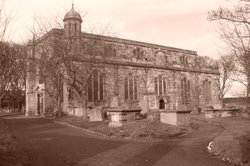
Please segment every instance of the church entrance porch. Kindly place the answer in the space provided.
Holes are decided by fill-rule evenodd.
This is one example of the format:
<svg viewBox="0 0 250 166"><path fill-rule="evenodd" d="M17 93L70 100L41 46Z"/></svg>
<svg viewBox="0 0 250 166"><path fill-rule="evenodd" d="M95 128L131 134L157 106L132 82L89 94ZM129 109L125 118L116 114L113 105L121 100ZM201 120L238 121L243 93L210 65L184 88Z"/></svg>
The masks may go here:
<svg viewBox="0 0 250 166"><path fill-rule="evenodd" d="M172 108L170 108L170 96L158 96L156 97L157 103L157 107L156 108L160 110L167 110L165 111L169 110L172 110Z"/></svg>

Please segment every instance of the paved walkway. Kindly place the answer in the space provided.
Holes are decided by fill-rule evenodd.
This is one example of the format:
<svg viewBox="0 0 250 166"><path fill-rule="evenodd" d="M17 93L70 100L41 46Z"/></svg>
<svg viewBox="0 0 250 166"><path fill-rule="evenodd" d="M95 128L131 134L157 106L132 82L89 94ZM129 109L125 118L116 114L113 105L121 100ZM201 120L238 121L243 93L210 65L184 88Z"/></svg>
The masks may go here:
<svg viewBox="0 0 250 166"><path fill-rule="evenodd" d="M56 123L50 120L39 118L24 118L20 115L18 116L8 116L4 117L4 120L8 125L12 134L16 136L20 143L27 151L31 160L32 166L85 166L190 166L225 166L229 164L219 160L207 152L206 147L211 140L218 134L221 132L221 128L205 123L200 123L200 128L196 131L184 137L172 139L168 139L161 141L142 141L124 140L103 138L89 134L79 130Z"/></svg>

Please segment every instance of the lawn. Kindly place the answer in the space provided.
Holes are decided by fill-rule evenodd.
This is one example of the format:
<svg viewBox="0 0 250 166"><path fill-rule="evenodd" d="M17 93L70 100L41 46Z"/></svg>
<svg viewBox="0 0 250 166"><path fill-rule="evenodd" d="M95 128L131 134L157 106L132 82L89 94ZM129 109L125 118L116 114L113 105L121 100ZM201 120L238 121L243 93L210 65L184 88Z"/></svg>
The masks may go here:
<svg viewBox="0 0 250 166"><path fill-rule="evenodd" d="M164 124L159 121L152 121L145 119L131 123L124 124L123 126L119 127L109 127L108 125L108 121L98 122L91 122L83 120L81 117L67 116L63 116L62 118L56 119L58 121L76 126L92 131L103 134L107 136L113 137L132 138L152 139L153 138L165 138L174 137L186 134L192 131L195 124L193 124L190 126L183 126L179 127L171 125Z"/></svg>
<svg viewBox="0 0 250 166"><path fill-rule="evenodd" d="M238 165L250 165L250 119L248 119L241 117L229 117L227 118L218 118L204 119L208 121L215 123L220 124L224 127L224 131L217 137L212 141L212 151L224 160L228 160L228 161Z"/></svg>

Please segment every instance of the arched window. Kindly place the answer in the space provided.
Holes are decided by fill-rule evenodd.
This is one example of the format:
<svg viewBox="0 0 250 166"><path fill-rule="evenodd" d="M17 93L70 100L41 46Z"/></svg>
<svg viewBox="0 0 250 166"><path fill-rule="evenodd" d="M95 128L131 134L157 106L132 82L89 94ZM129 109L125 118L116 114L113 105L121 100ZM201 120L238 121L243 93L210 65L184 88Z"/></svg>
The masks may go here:
<svg viewBox="0 0 250 166"><path fill-rule="evenodd" d="M211 101L211 81L210 81L206 79L206 80L203 81L203 97L206 104L209 104Z"/></svg>
<svg viewBox="0 0 250 166"><path fill-rule="evenodd" d="M74 26L74 34L77 35L77 23L75 23Z"/></svg>
<svg viewBox="0 0 250 166"><path fill-rule="evenodd" d="M163 96L167 94L167 88L166 79L161 76L160 76L156 78L155 79L155 89L156 95L161 96Z"/></svg>
<svg viewBox="0 0 250 166"><path fill-rule="evenodd" d="M71 33L71 23L69 23L68 26L68 32L70 36Z"/></svg>
<svg viewBox="0 0 250 166"><path fill-rule="evenodd" d="M101 74L95 71L94 71L92 75L89 77L88 82L88 86L87 84L88 90L88 100L91 101L97 101L104 100L104 74Z"/></svg>
<svg viewBox="0 0 250 166"><path fill-rule="evenodd" d="M138 99L137 84L137 78L135 77L130 76L125 78L124 86L125 96L125 100L136 100Z"/></svg>
<svg viewBox="0 0 250 166"><path fill-rule="evenodd" d="M190 80L187 80L186 77L185 77L181 79L181 100L182 104L186 105L187 104L190 102L190 93L191 89L190 84Z"/></svg>

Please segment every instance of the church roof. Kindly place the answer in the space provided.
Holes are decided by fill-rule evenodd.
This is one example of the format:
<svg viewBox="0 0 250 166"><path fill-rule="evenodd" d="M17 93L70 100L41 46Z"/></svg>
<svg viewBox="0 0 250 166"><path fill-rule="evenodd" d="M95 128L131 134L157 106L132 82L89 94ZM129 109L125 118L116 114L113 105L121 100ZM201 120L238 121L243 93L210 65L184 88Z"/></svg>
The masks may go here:
<svg viewBox="0 0 250 166"><path fill-rule="evenodd" d="M74 8L74 4L72 4L72 7L70 11L66 13L64 17L64 21L67 19L73 19L71 18L76 19L80 19L78 20L82 21L81 15L77 12L76 12Z"/></svg>

